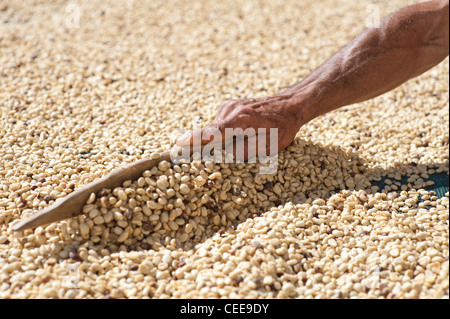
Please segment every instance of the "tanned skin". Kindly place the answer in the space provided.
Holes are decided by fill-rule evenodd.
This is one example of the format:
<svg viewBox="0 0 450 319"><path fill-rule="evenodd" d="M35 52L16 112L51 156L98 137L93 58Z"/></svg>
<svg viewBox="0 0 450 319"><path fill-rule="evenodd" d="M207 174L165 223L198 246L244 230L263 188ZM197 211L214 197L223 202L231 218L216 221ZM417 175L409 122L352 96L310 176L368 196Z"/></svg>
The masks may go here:
<svg viewBox="0 0 450 319"><path fill-rule="evenodd" d="M220 105L215 120L207 127L201 130L189 132L177 141L178 146L192 145L198 139L204 145L212 140L211 132L218 130L224 134L226 128L252 128L257 132L259 128L278 128L278 151L283 150L291 144L300 128L306 123L319 116L341 107L368 100L394 89L405 82L423 73L443 61L449 54L449 0L436 0L405 7L391 14L380 21L379 28L368 28L298 84L283 89L276 94L268 97L233 100L226 101ZM269 136L254 135L246 138L252 142Z"/></svg>

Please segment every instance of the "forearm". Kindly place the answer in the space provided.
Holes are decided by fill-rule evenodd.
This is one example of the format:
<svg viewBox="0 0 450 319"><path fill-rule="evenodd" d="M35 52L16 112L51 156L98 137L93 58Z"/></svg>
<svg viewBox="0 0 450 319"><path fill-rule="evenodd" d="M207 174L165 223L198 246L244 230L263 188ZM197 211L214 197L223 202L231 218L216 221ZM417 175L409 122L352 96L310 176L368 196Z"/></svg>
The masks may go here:
<svg viewBox="0 0 450 319"><path fill-rule="evenodd" d="M302 124L318 116L340 107L368 100L391 90L410 79L419 75L439 63L448 56L448 1L433 1L404 8L383 19L380 23L380 27L367 29L315 71L301 82L281 91L280 95L291 95L290 100L294 110Z"/></svg>
<svg viewBox="0 0 450 319"><path fill-rule="evenodd" d="M391 90L409 79L418 75L442 61L448 54L448 0L440 0L417 5L400 10L381 21L380 28L371 28L365 31L348 45L336 54L300 83L282 90L277 94L266 97L226 101L220 105L215 120L206 128L188 133L177 141L178 146L193 145L195 140L201 140L202 144L211 143L213 132L220 131L224 140L227 128L253 129L257 133L261 129L278 128L278 150L282 150L291 144L301 126L316 117L340 107L369 99ZM266 140L269 135L260 133L251 137L258 140L262 138Z"/></svg>

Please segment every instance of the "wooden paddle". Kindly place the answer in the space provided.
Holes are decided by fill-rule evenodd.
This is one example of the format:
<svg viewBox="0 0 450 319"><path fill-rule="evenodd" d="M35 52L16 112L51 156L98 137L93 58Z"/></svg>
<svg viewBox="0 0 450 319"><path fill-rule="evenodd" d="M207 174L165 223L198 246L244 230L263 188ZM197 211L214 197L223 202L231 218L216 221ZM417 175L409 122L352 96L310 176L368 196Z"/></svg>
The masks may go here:
<svg viewBox="0 0 450 319"><path fill-rule="evenodd" d="M55 202L54 204L42 210L12 227L13 231L18 231L44 225L76 216L82 214L82 209L88 199L92 193L97 193L105 188L113 188L118 186L127 180L136 180L142 175L144 171L149 170L164 160L171 161L170 152L163 152L159 158L153 159L143 159L118 169L103 177L76 190L64 198Z"/></svg>
<svg viewBox="0 0 450 319"><path fill-rule="evenodd" d="M163 152L159 158L151 159L142 159L121 168L117 169L105 176L76 190L72 193L62 199L58 200L52 205L42 210L30 217L16 224L11 228L15 231L19 231L48 224L77 216L82 214L82 209L92 193L97 193L106 188L110 189L122 184L125 180L136 180L147 170L149 170L156 166L162 161L172 161L173 156L177 157L182 154L183 149L179 148L169 151ZM227 140L217 143L212 142L207 145L211 148L221 146L223 151L226 146L233 142L233 137ZM203 151L205 145L191 147L187 146L189 149L189 155Z"/></svg>

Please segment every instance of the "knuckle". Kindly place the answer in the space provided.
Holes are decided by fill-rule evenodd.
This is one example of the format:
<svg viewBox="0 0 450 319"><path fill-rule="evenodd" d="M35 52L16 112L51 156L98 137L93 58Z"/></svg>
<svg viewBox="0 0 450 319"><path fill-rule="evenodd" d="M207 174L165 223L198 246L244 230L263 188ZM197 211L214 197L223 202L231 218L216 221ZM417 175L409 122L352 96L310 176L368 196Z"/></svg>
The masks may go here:
<svg viewBox="0 0 450 319"><path fill-rule="evenodd" d="M220 130L218 131L223 131L227 126L227 121L226 121L222 119L216 119L210 126L214 128Z"/></svg>

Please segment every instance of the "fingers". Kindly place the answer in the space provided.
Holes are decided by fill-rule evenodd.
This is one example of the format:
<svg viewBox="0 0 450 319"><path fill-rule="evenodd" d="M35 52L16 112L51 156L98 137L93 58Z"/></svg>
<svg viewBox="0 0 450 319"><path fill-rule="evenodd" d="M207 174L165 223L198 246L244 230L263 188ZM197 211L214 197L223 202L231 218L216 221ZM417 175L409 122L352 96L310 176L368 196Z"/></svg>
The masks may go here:
<svg viewBox="0 0 450 319"><path fill-rule="evenodd" d="M184 133L181 137L177 138L176 145L183 147L184 146L192 145L191 144L193 140L193 133L192 131Z"/></svg>
<svg viewBox="0 0 450 319"><path fill-rule="evenodd" d="M235 109L235 105L239 103L239 101L237 100L228 100L219 105L218 110L216 117L217 119L221 119L225 118L230 111L231 110Z"/></svg>
<svg viewBox="0 0 450 319"><path fill-rule="evenodd" d="M225 155L231 154L234 160L241 162L256 160L256 157L265 157L273 155L279 151L278 142L278 130L273 128L271 129L260 129L257 131L251 128L244 129L240 127L234 128L227 126L214 123L209 126L201 130L196 130L188 132L177 140L177 145L183 147L190 146L197 149L203 146L213 149L219 146L225 145Z"/></svg>
<svg viewBox="0 0 450 319"><path fill-rule="evenodd" d="M241 113L243 108L239 107L241 100L229 100L224 102L220 105L215 119L211 125L201 130L195 130L186 133L177 140L176 144L181 147L188 146L204 145L213 141L216 142L224 141L226 139L225 128L231 129L242 128L243 131L250 126L251 117ZM218 131L222 133L221 138L218 137ZM240 135L238 133L234 135Z"/></svg>
<svg viewBox="0 0 450 319"><path fill-rule="evenodd" d="M190 146L199 146L211 143L220 143L233 136L247 134L245 130L249 127L247 118L240 118L236 117L229 120L223 120L217 117L215 121L211 124L203 129L191 131L187 132L179 138L177 139L176 144L181 147Z"/></svg>
<svg viewBox="0 0 450 319"><path fill-rule="evenodd" d="M214 126L215 125L211 125L203 129L191 131L187 132L179 138L176 142L177 145L182 147L187 146L191 146L195 147L211 143L220 143L223 141L222 134L221 130Z"/></svg>

